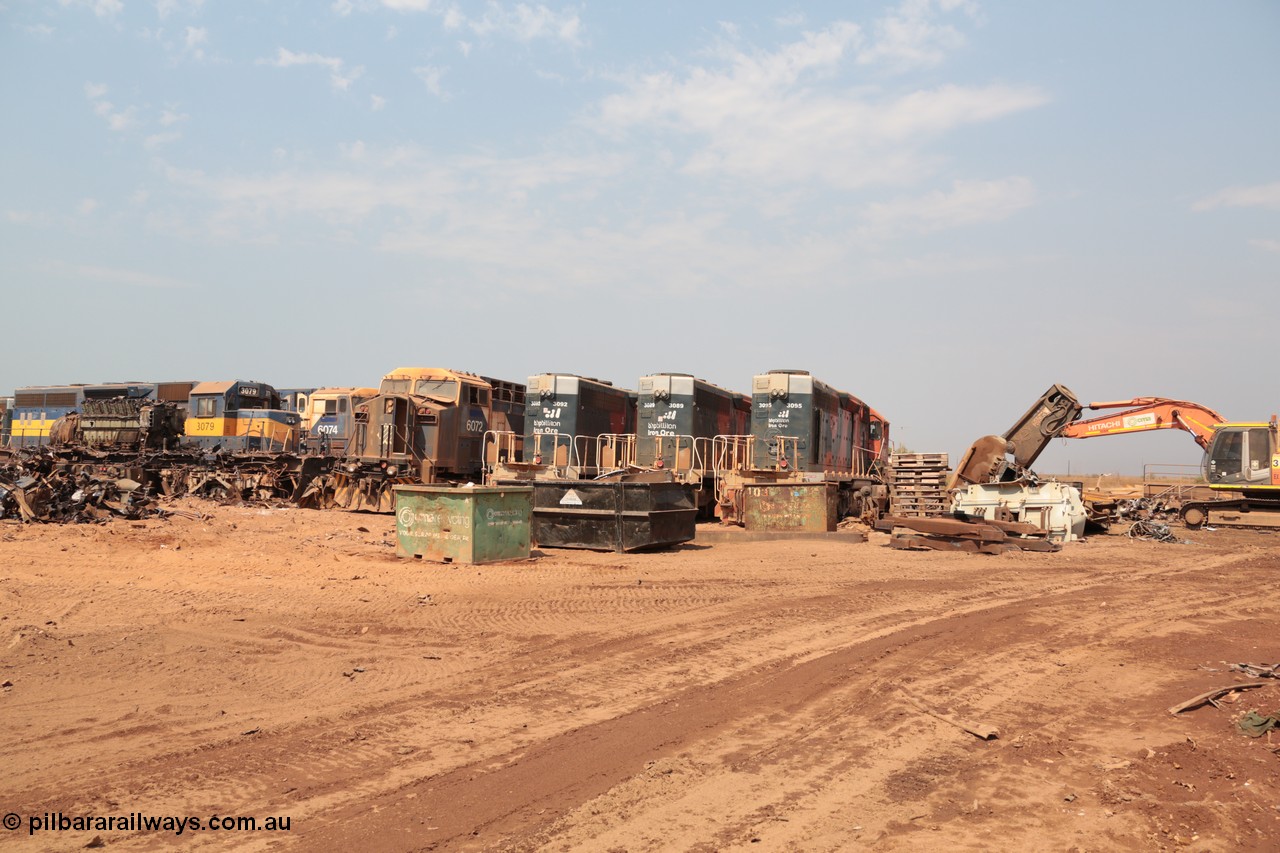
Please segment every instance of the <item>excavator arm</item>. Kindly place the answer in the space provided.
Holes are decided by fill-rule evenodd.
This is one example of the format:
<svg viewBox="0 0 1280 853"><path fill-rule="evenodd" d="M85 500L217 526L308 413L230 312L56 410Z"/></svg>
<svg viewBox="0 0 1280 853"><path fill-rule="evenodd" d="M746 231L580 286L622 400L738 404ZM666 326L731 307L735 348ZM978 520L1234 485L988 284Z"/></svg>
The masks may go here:
<svg viewBox="0 0 1280 853"><path fill-rule="evenodd" d="M1070 390L1064 386L1055 384L1049 388L1013 426L1002 435L991 435L980 438L972 445L948 479L948 489L979 483L991 483L1015 480L1026 476L1027 470L1054 438L1061 434L1063 428L1078 417L1083 408Z"/></svg>
<svg viewBox="0 0 1280 853"><path fill-rule="evenodd" d="M1124 401L1096 402L1084 407L1091 410L1124 409L1123 411L1071 422L1059 434L1065 438L1087 438L1163 429L1181 429L1187 431L1202 448L1207 450L1213 438L1215 426L1225 422L1225 418L1216 412L1197 403L1153 397L1142 397Z"/></svg>
<svg viewBox="0 0 1280 853"><path fill-rule="evenodd" d="M975 483L991 483L1016 480L1027 475L1027 470L1054 437L1086 438L1163 429L1180 429L1190 433L1199 445L1207 451L1213 439L1215 428L1226 421L1219 413L1197 403L1156 397L1141 397L1123 401L1097 402L1082 407L1068 388L1055 384L1002 436L992 435L977 439L949 478L948 489ZM1121 411L1080 420L1080 414L1085 410L1123 409Z"/></svg>

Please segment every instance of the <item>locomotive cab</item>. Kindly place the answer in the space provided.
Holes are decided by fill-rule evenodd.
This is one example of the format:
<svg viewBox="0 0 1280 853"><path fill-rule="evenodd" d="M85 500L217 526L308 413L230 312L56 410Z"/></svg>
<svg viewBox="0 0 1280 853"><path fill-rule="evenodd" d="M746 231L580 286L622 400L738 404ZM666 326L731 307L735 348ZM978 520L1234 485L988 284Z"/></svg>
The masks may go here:
<svg viewBox="0 0 1280 853"><path fill-rule="evenodd" d="M188 441L205 448L255 451L278 450L292 451L296 446L300 420L298 413L282 410L280 396L273 386L256 382L234 381L230 382L205 382L195 385L190 394L185 430Z"/></svg>
<svg viewBox="0 0 1280 853"><path fill-rule="evenodd" d="M489 420L492 387L478 376L440 369L402 368L384 376L377 395L356 405L353 435L347 453L349 470L373 466L390 477L411 475L427 483L481 476L481 448Z"/></svg>

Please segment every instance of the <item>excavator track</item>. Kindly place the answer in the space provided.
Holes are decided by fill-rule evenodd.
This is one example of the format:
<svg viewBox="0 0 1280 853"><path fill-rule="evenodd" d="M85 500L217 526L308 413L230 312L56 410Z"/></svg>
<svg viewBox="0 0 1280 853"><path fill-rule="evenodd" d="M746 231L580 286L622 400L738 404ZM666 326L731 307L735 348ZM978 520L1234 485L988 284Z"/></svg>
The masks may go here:
<svg viewBox="0 0 1280 853"><path fill-rule="evenodd" d="M1241 498L1237 499L1210 501L1196 501L1185 503L1180 510L1180 517L1187 528L1196 529L1205 525L1241 528L1280 529L1280 499Z"/></svg>

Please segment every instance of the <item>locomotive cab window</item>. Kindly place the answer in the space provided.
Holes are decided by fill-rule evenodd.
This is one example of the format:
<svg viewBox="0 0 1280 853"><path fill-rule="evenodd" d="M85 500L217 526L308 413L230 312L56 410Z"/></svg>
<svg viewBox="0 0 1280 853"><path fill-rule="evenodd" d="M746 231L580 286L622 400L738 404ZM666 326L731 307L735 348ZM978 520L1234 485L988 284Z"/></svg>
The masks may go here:
<svg viewBox="0 0 1280 853"><path fill-rule="evenodd" d="M207 417L211 417L215 416L215 399L206 397L196 399L196 409L195 416L200 418Z"/></svg>
<svg viewBox="0 0 1280 853"><path fill-rule="evenodd" d="M469 403L477 405L487 405L489 401L489 390L478 386L469 386Z"/></svg>
<svg viewBox="0 0 1280 853"><path fill-rule="evenodd" d="M427 396L450 402L456 402L458 395L458 382L454 380L423 379L417 381L414 393L421 396Z"/></svg>

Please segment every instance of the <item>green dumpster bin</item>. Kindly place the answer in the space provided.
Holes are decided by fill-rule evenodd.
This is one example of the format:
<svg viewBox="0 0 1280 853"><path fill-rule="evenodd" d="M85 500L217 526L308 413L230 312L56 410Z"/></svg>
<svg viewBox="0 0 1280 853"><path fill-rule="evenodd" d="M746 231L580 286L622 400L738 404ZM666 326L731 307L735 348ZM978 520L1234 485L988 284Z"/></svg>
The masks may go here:
<svg viewBox="0 0 1280 853"><path fill-rule="evenodd" d="M528 487L455 487L399 485L393 487L395 503L397 550L399 556L449 563L479 564L507 560L526 559L530 556L533 489Z"/></svg>
<svg viewBox="0 0 1280 853"><path fill-rule="evenodd" d="M839 494L837 484L828 482L801 482L754 485L747 486L744 497L744 527L748 530L775 531L805 531L809 532L836 531L839 518Z"/></svg>

